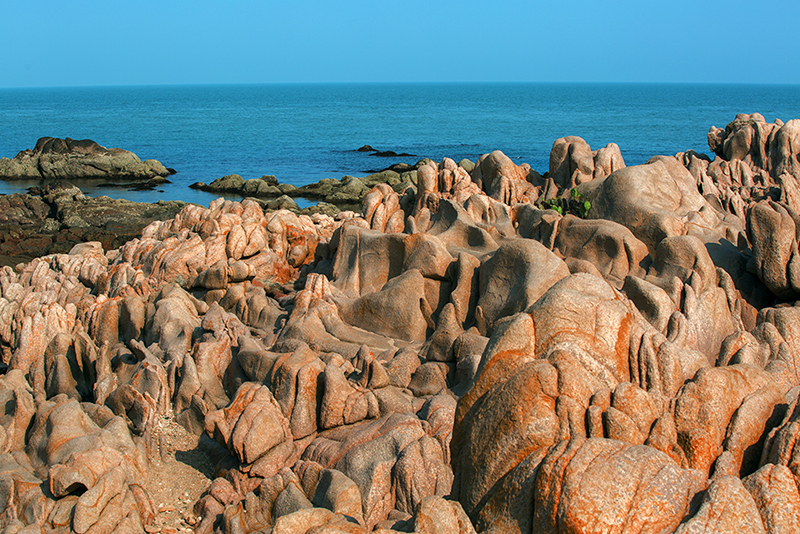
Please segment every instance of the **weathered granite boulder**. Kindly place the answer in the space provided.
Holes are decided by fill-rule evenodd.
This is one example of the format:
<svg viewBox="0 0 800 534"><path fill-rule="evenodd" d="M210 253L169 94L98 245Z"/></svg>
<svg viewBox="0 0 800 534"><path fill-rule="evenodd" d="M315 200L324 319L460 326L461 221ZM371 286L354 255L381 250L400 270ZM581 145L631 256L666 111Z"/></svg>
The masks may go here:
<svg viewBox="0 0 800 534"><path fill-rule="evenodd" d="M765 200L780 201L796 211L800 209L800 191L798 184L800 177L797 136L799 126L796 119L785 123L778 119L769 125L761 114L748 114L740 114L724 129L711 126L708 136L709 147L715 154L713 161L706 156L690 152L678 154L697 181L698 189L720 209L739 217L744 224L746 211L754 203Z"/></svg>
<svg viewBox="0 0 800 534"><path fill-rule="evenodd" d="M192 188L214 193L232 193L244 196L253 197L267 197L271 198L278 197L285 194L290 194L298 188L290 184L279 184L275 176L271 175L265 175L260 178L246 180L241 176L237 174L232 174L221 177L208 184L201 182L197 182L189 186Z"/></svg>
<svg viewBox="0 0 800 534"><path fill-rule="evenodd" d="M608 219L626 226L652 253L663 237L688 234L697 236L706 241L718 241L721 237L732 243L738 243L744 229L738 220L714 209L698 191L693 176L674 158L654 157L645 164L618 170L604 178L591 180L578 187L578 191L592 203L587 217L594 219Z"/></svg>
<svg viewBox="0 0 800 534"><path fill-rule="evenodd" d="M528 164L517 165L499 150L483 156L476 162L475 169L471 172L472 180L480 190L484 191L490 197L501 202L512 205L518 202L530 202L535 201L538 195L534 193L532 182L538 174L533 171Z"/></svg>
<svg viewBox="0 0 800 534"><path fill-rule="evenodd" d="M12 159L0 158L0 179L55 179L59 180L82 179L126 180L146 181L171 174L160 162L153 160L142 161L133 153L117 148L108 149L90 140L79 140L44 137L38 140L33 150L23 150Z"/></svg>
<svg viewBox="0 0 800 534"><path fill-rule="evenodd" d="M604 148L592 151L589 145L582 138L575 136L569 136L555 140L550 154L549 175L560 189L567 191L576 186L596 178L602 178L625 166L619 147L612 142Z"/></svg>
<svg viewBox="0 0 800 534"><path fill-rule="evenodd" d="M728 162L740 161L749 166L753 173L765 170L771 178L776 179L784 174L793 175L796 180L800 172L798 153L798 134L800 130L800 124L797 119L784 123L779 120L768 124L760 113L740 114L723 129L712 126L708 134L709 149Z"/></svg>
<svg viewBox="0 0 800 534"><path fill-rule="evenodd" d="M787 206L771 201L762 201L752 206L747 215L748 229L748 237L752 247L753 255L752 259L754 272L776 296L788 299L800 294L800 255L797 251L798 247L797 229L798 215Z"/></svg>

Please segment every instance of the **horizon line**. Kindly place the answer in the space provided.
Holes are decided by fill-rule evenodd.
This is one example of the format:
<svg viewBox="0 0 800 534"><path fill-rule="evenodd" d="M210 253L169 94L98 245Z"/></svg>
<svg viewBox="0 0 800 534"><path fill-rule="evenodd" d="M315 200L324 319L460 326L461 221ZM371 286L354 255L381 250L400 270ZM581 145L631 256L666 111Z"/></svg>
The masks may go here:
<svg viewBox="0 0 800 534"><path fill-rule="evenodd" d="M207 83L123 84L54 85L28 86L10 86L0 87L0 90L72 89L149 88L192 87L273 86L336 86L359 85L459 85L639 85L644 86L651 85L674 86L751 86L774 87L800 87L800 83L760 82L717 82L651 81L316 81L314 82L220 82Z"/></svg>

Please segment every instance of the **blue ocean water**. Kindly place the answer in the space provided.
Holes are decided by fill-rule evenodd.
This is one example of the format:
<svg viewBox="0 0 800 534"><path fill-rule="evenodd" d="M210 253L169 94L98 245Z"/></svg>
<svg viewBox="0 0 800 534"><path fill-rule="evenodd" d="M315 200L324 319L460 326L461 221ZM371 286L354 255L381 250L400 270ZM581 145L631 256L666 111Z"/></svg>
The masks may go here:
<svg viewBox="0 0 800 534"><path fill-rule="evenodd" d="M216 196L187 188L195 181L210 182L226 174L237 173L248 179L272 173L283 183L301 185L330 177L362 176L400 161L413 163L422 157L476 160L482 154L499 149L519 163L526 162L543 174L548 168L549 153L555 139L568 135L582 136L594 149L617 142L627 165L641 164L652 156L691 149L708 153L706 135L711 125L723 127L741 112L759 112L768 120L800 118L800 86L646 84L321 84L0 89L0 157L13 157L18 151L33 147L40 136L95 140L103 146L124 148L144 159L154 158L178 171L171 183L155 191L137 192L78 184L90 193L141 201L181 199L206 205ZM414 157L384 159L355 151L365 143L381 150L412 153ZM0 193L24 191L30 183L0 182Z"/></svg>

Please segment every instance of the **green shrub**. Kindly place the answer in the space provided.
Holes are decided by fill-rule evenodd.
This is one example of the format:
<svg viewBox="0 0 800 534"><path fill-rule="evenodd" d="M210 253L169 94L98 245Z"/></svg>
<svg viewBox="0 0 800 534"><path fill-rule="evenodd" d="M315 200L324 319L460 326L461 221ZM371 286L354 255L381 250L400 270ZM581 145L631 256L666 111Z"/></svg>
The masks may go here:
<svg viewBox="0 0 800 534"><path fill-rule="evenodd" d="M551 209L562 215L569 213L582 218L586 218L591 207L591 201L582 199L581 193L576 188L572 188L568 198L556 198L537 202L535 205L541 209Z"/></svg>

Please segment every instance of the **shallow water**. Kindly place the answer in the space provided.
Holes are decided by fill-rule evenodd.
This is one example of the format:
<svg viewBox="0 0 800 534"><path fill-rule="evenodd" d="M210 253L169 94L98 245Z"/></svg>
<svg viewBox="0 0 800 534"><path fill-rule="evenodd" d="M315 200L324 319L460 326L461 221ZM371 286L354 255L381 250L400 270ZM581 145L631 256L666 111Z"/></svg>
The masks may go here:
<svg viewBox="0 0 800 534"><path fill-rule="evenodd" d="M709 153L706 135L711 124L722 128L740 112L760 112L767 120L800 118L800 86L645 84L296 84L278 85L182 86L19 89L0 89L0 156L13 157L18 151L33 147L40 136L89 138L105 146L129 149L143 159L153 158L178 171L170 183L154 191L138 191L81 184L87 193L140 201L183 200L206 205L218 195L187 188L192 182L207 182L235 172L247 179L273 173L283 183L298 185L346 175L362 176L399 161L413 163L422 157L476 160L480 155L499 148L518 163L526 162L541 173L546 171L553 141L568 134L581 136L595 149L615 141L628 165L643 163L652 156L690 150ZM412 153L414 157L384 159L355 150L366 143L380 150ZM0 193L25 192L30 183L0 182Z"/></svg>

